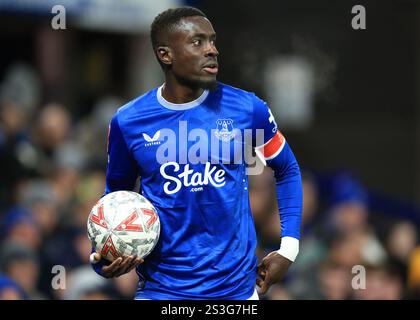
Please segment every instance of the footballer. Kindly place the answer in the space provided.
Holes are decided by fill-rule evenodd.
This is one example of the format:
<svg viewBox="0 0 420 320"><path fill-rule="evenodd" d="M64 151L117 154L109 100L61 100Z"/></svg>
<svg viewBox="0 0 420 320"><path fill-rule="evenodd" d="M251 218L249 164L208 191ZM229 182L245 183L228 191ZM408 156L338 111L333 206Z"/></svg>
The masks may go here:
<svg viewBox="0 0 420 320"><path fill-rule="evenodd" d="M100 258L100 254L93 252L91 258L93 267L98 274L108 278L119 276L135 268L139 277L135 299L202 299L233 300L258 299L258 293L264 294L272 284L282 279L298 254L301 222L302 192L300 169L289 145L279 130L267 104L254 94L217 81L219 52L216 47L216 34L211 23L202 11L192 7L182 7L164 11L155 18L151 26L151 39L154 52L165 76L165 83L119 108L111 120L108 141L108 162L105 194L120 190L133 190L140 176L140 191L157 209L161 223L160 238L153 252L143 260L138 257L121 257L110 263ZM258 264L256 255L257 239L252 213L249 205L247 162L238 160L243 148L236 147L247 143L244 138L246 130L256 134L250 143L263 163L273 169L281 227L281 242L279 250L270 253Z"/></svg>

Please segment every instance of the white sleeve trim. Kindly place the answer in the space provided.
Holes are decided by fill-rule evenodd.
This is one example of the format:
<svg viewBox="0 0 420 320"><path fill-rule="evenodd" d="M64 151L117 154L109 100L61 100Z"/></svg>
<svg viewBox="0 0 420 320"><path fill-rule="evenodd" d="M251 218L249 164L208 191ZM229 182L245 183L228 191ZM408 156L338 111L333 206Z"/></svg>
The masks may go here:
<svg viewBox="0 0 420 320"><path fill-rule="evenodd" d="M257 148L255 148L255 152L258 158L263 164L265 166L267 166L266 160L265 160L264 156L260 150L259 147Z"/></svg>
<svg viewBox="0 0 420 320"><path fill-rule="evenodd" d="M280 249L277 252L284 257L293 262L294 262L299 252L299 240L295 238L287 236L283 237L282 237Z"/></svg>

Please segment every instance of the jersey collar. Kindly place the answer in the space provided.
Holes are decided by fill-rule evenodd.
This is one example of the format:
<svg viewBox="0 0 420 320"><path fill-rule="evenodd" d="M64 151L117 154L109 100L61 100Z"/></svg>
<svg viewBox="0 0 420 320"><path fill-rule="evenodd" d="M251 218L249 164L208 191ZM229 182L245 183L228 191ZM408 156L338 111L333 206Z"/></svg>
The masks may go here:
<svg viewBox="0 0 420 320"><path fill-rule="evenodd" d="M173 110L185 110L196 107L197 106L204 102L204 101L207 97L209 93L209 90L204 90L202 94L196 99L192 101L185 103L178 104L169 102L170 101L165 100L163 96L162 95L162 90L164 86L164 84L158 88L157 93L157 99L160 104L166 108Z"/></svg>

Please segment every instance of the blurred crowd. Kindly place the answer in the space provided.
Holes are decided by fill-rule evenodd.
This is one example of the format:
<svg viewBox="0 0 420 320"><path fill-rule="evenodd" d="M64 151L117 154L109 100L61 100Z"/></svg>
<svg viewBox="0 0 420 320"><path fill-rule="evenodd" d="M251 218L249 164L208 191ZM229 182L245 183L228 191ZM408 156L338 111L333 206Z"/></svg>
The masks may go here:
<svg viewBox="0 0 420 320"><path fill-rule="evenodd" d="M137 276L134 271L124 276L110 280L99 277L91 268L88 261L91 248L86 231L86 219L92 207L104 191L106 163L106 136L111 116L124 101L121 97L102 96L88 114L76 119L70 112L68 106L53 101L42 103L42 86L35 71L29 65L18 64L11 66L0 82L0 299L133 299L137 284ZM327 193L321 192L317 175L303 169L304 203L300 254L283 281L272 286L262 299L401 299L420 298L420 248L418 244L418 228L413 222L396 217L390 222L381 224L381 217L372 220L366 188L353 176L344 172L334 176L331 181L332 186ZM273 175L269 168L260 175L250 177L250 198L259 240L257 255L261 258L270 251L278 249L280 224L275 196ZM53 289L52 282L55 275L53 267L59 265L65 268L64 287ZM354 266L362 266L366 277L361 272L354 272ZM305 159L298 159L302 165Z"/></svg>
<svg viewBox="0 0 420 320"><path fill-rule="evenodd" d="M420 247L418 241L418 226L411 221L401 218L398 212L390 218L371 211L368 191L352 174L342 171L332 175L329 189L321 188L319 179L316 174L302 170L303 195L302 235L300 243L300 253L283 281L273 286L263 298L272 300L283 299L362 300L387 300L420 299ZM275 192L271 182L273 178L268 168L261 177L255 180L251 189L251 202L256 224L260 237L260 246L257 253L260 258L272 250L276 249L280 240L278 230L280 226L277 217L277 204L271 200Z"/></svg>
<svg viewBox="0 0 420 320"><path fill-rule="evenodd" d="M89 265L89 257L91 245L87 237L86 225L87 217L92 207L104 192L106 161L106 140L109 122L113 114L122 103L117 97L103 97L88 115L76 121L66 106L56 102L40 105L42 88L36 72L27 65L18 64L11 67L2 80L0 87L0 193L0 298L39 299L85 299L132 298L137 286L137 275L133 272L125 276L108 281L96 275ZM65 289L53 289L51 284L54 276L53 269L56 265L64 266L65 270Z"/></svg>

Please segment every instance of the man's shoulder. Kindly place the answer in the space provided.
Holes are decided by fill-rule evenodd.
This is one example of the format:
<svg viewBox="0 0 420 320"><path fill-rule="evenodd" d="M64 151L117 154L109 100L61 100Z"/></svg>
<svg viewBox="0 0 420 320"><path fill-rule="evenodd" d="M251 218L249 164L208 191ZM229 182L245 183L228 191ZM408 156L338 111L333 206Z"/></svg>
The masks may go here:
<svg viewBox="0 0 420 320"><path fill-rule="evenodd" d="M149 106L156 100L156 93L158 88L157 87L131 100L125 104L119 107L116 112L116 116L121 117L125 117L135 112L141 111L144 107Z"/></svg>
<svg viewBox="0 0 420 320"><path fill-rule="evenodd" d="M240 95L253 95L254 93L250 91L245 90L237 87L220 82L218 82L218 85L220 89L224 92Z"/></svg>
<svg viewBox="0 0 420 320"><path fill-rule="evenodd" d="M219 82L219 87L221 91L222 91L224 96L229 96L234 98L238 98L245 99L249 101L252 101L256 96L254 92L245 90L237 87Z"/></svg>

